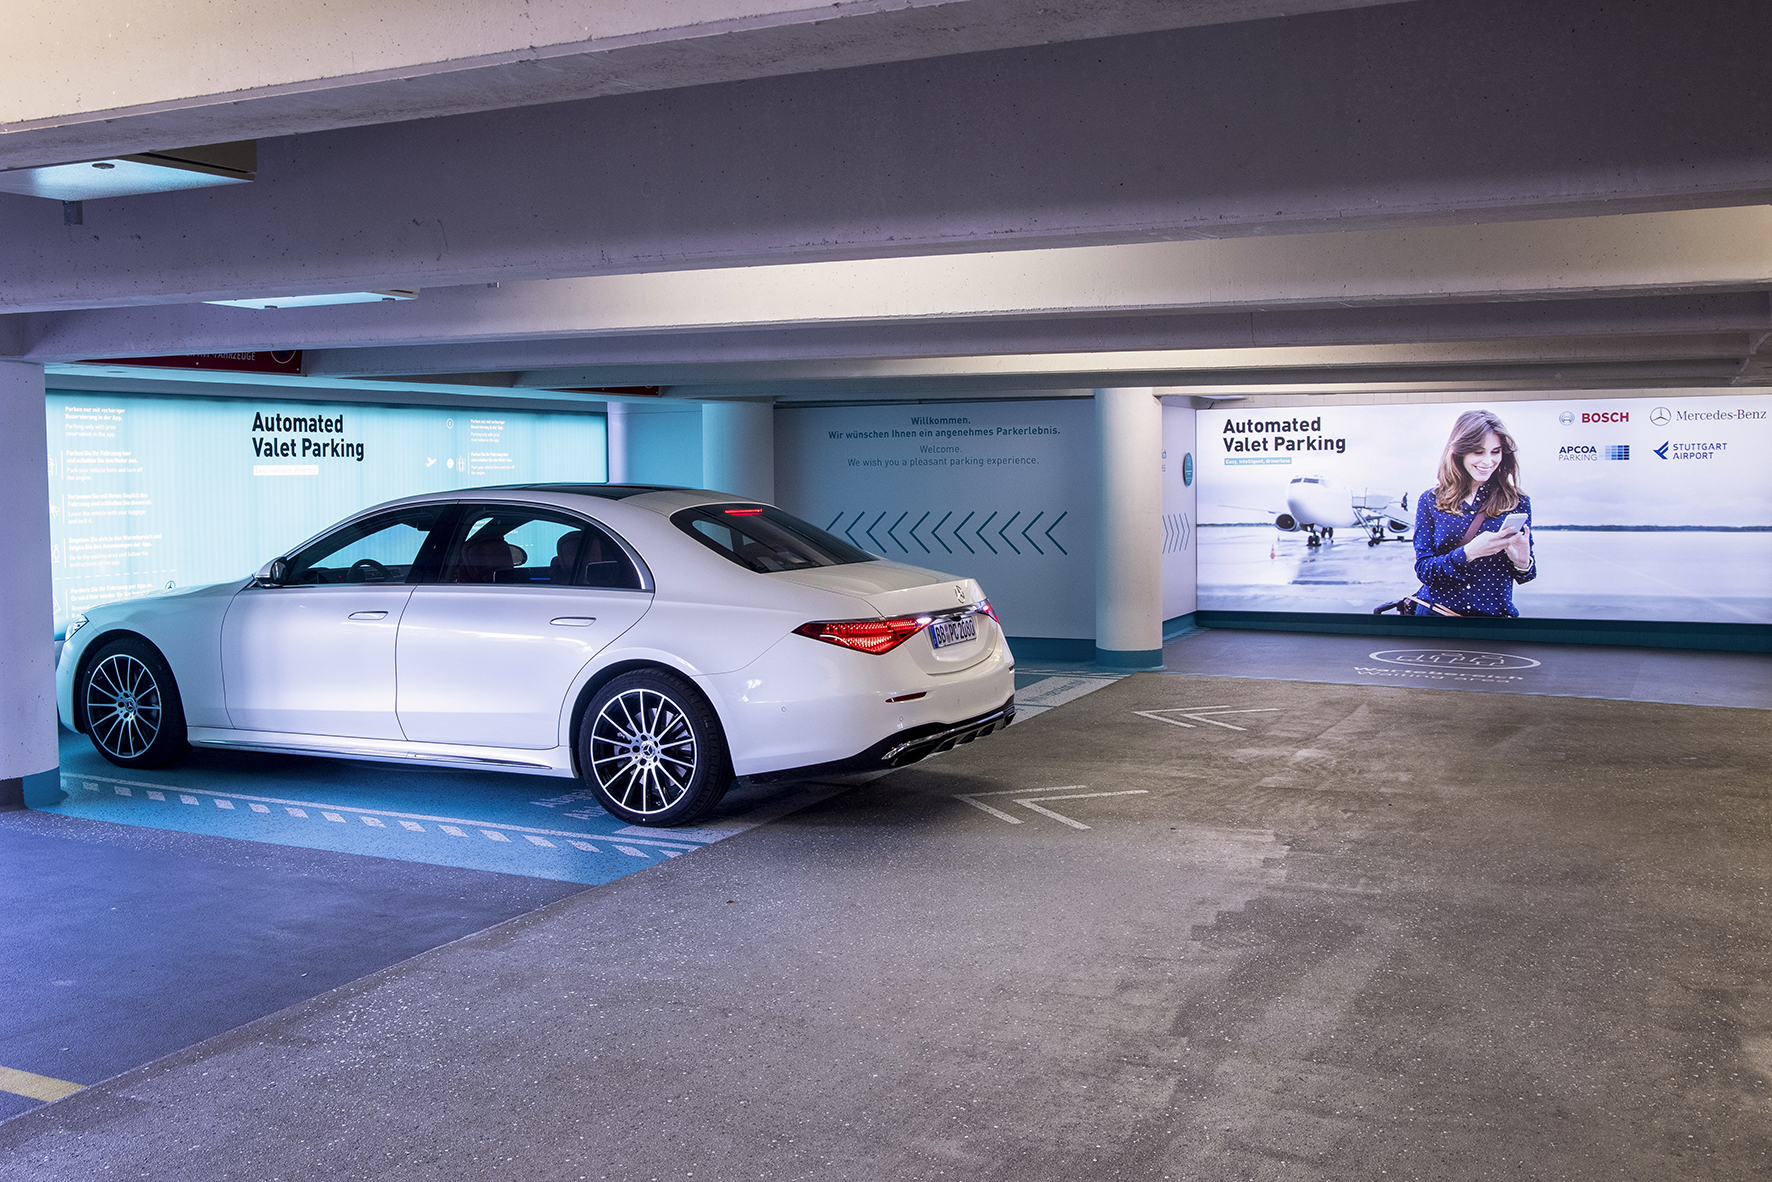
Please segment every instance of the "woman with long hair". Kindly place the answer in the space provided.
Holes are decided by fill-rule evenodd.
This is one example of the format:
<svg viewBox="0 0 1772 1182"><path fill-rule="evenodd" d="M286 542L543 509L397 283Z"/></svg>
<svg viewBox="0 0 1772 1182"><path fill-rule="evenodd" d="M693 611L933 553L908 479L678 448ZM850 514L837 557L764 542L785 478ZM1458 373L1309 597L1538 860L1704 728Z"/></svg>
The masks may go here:
<svg viewBox="0 0 1772 1182"><path fill-rule="evenodd" d="M1419 496L1414 534L1417 573L1423 584L1415 596L1417 614L1438 609L1450 614L1518 617L1512 595L1513 587L1537 577L1530 526L1530 501L1520 490L1516 443L1498 417L1489 410L1470 410L1458 416L1441 457L1437 485Z"/></svg>

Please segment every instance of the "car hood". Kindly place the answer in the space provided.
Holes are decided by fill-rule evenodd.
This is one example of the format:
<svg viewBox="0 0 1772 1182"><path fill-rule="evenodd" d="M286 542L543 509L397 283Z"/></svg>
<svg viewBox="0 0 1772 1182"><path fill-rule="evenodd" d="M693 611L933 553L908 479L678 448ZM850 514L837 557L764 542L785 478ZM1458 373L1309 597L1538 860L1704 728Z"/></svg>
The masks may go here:
<svg viewBox="0 0 1772 1182"><path fill-rule="evenodd" d="M900 563L883 560L776 573L767 577L861 599L883 616L948 611L982 600L985 594L975 580Z"/></svg>

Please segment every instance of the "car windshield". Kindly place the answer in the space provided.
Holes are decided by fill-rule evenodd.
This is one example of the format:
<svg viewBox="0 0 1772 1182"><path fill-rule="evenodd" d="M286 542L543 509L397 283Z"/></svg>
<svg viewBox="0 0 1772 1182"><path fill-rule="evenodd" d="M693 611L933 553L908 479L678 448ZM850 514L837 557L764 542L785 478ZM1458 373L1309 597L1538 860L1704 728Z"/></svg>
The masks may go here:
<svg viewBox="0 0 1772 1182"><path fill-rule="evenodd" d="M735 563L760 573L768 573L876 561L876 557L776 507L753 504L705 505L677 512L671 519L678 528Z"/></svg>

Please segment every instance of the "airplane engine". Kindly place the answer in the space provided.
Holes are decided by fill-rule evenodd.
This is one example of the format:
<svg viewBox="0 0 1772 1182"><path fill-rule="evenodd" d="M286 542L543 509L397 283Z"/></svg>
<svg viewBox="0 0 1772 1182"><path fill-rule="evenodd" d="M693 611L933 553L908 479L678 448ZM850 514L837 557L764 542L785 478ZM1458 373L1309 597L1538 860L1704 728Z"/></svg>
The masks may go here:
<svg viewBox="0 0 1772 1182"><path fill-rule="evenodd" d="M1299 521L1290 513L1281 513L1276 516L1274 523L1277 529L1294 533L1299 527Z"/></svg>

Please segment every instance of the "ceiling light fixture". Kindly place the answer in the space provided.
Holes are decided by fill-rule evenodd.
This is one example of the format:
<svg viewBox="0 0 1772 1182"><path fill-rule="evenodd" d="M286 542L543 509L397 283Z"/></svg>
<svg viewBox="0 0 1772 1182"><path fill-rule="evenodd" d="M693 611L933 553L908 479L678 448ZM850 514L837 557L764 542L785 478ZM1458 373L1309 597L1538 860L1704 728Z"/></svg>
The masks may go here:
<svg viewBox="0 0 1772 1182"><path fill-rule="evenodd" d="M248 183L256 179L257 141L239 141L226 143L121 155L104 159L0 170L0 192L74 202Z"/></svg>
<svg viewBox="0 0 1772 1182"><path fill-rule="evenodd" d="M303 295L272 296L204 301L209 304L263 310L275 310L291 308L354 304L410 301L418 296L420 289L391 289L385 290Z"/></svg>

